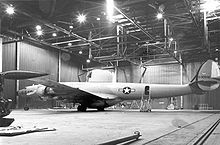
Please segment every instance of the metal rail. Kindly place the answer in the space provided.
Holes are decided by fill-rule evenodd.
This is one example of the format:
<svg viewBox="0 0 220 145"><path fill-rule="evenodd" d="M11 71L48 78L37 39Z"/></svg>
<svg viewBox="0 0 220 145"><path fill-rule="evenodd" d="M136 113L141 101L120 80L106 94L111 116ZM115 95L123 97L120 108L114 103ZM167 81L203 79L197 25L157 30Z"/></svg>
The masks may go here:
<svg viewBox="0 0 220 145"><path fill-rule="evenodd" d="M134 133L135 134L127 137L126 137L111 141L99 144L100 145L114 145L123 143L134 140L138 140L140 136L141 136L139 131L135 131Z"/></svg>
<svg viewBox="0 0 220 145"><path fill-rule="evenodd" d="M165 137L174 133L180 130L184 129L189 126L193 125L210 117L216 114L212 114L208 116L207 116L196 121L181 127L181 128L176 129L163 135L158 137L143 144L144 145L146 145L154 142Z"/></svg>
<svg viewBox="0 0 220 145"><path fill-rule="evenodd" d="M200 137L197 139L195 143L192 144L195 145L201 145L205 143L205 142L216 128L219 124L220 123L220 119L218 119L204 134Z"/></svg>

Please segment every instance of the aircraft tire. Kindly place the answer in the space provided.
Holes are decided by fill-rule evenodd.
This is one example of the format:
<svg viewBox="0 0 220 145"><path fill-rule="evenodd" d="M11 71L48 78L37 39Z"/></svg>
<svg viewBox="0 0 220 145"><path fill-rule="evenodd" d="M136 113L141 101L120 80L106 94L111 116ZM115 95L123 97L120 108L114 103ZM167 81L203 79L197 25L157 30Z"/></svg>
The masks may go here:
<svg viewBox="0 0 220 145"><path fill-rule="evenodd" d="M105 111L104 108L105 107L98 107L97 110L100 111Z"/></svg>
<svg viewBox="0 0 220 145"><path fill-rule="evenodd" d="M25 111L28 111L29 109L28 105L27 107L26 105L24 108Z"/></svg>
<svg viewBox="0 0 220 145"><path fill-rule="evenodd" d="M85 106L80 105L80 106L77 107L77 111L82 112L86 112L87 107Z"/></svg>

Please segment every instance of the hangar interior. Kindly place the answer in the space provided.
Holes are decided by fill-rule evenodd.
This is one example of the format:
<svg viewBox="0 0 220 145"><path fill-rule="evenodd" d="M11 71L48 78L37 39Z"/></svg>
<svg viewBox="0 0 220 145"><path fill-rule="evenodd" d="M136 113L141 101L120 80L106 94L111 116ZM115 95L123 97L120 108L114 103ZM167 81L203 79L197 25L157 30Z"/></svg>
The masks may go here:
<svg viewBox="0 0 220 145"><path fill-rule="evenodd" d="M212 59L219 63L220 43L220 3L211 6L211 9L206 9L206 0L137 0L133 1L129 0L115 0L114 15L111 17L107 15L105 2L101 0L27 0L21 0L17 1L13 0L0 0L0 37L1 71L14 70L28 70L48 73L51 80L64 82L77 81L85 82L87 71L98 68L106 69L114 72L116 76L115 81L117 82L170 84L185 84L191 81L202 63L208 59ZM197 109L198 105L204 104L207 107L202 109L220 109L219 98L220 89L201 95L194 95L180 96L175 98L178 108L191 109ZM11 98L13 101L13 108L24 108L26 99L16 96L16 91L32 84L28 80L16 81L7 81L5 83L5 90L6 98ZM46 101L32 100L30 108L44 108L53 107L56 105L54 101ZM170 98L168 99L153 100L153 108L165 109L170 104ZM5 9L10 6L14 6L14 14L8 14ZM84 15L86 20L82 22ZM157 17L160 13L162 17Z"/></svg>

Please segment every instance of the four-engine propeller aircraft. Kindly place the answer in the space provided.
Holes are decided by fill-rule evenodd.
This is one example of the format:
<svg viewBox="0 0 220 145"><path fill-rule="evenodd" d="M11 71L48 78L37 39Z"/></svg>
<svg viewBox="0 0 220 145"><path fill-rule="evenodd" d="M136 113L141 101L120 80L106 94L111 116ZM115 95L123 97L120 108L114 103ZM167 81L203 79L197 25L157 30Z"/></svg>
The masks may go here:
<svg viewBox="0 0 220 145"><path fill-rule="evenodd" d="M181 85L157 84L133 83L106 83L84 82L56 82L49 80L42 79L38 81L39 85L35 85L27 87L24 89L19 91L19 94L27 94L25 95L37 94L40 98L44 99L51 98L64 99L74 103L78 103L82 104L76 108L80 111L86 111L87 108L95 108L101 111L105 108L116 104L122 101L127 100L137 100L143 98L147 98L150 96L151 99L171 97L184 95L193 93L200 94L207 91L211 91L216 89L219 87L220 75L219 67L215 62L211 60L207 60L199 69L195 77L189 84Z"/></svg>

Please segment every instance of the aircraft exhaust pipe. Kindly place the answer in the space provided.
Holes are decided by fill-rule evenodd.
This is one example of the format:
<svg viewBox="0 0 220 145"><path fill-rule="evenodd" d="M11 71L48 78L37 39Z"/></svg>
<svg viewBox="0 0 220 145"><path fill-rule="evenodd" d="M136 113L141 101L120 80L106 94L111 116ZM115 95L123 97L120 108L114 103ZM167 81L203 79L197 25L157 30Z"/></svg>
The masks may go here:
<svg viewBox="0 0 220 145"><path fill-rule="evenodd" d="M140 135L141 136L139 131L135 131L134 133L135 134L127 137L126 137L111 141L99 144L97 145L113 145L123 143L130 141L133 141L134 139L134 141L139 139Z"/></svg>

